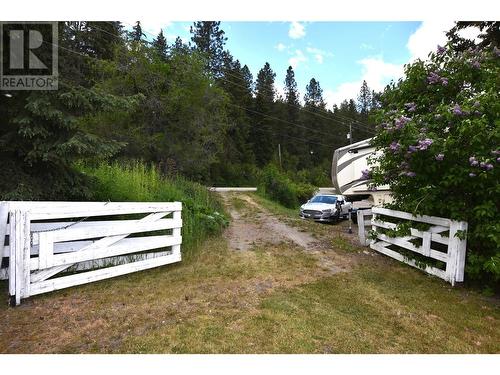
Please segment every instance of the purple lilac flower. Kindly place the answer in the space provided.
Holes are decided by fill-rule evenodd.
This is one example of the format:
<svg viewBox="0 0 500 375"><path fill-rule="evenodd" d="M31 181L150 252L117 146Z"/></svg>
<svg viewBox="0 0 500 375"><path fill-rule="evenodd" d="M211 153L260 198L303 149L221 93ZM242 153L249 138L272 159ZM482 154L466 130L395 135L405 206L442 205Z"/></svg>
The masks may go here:
<svg viewBox="0 0 500 375"><path fill-rule="evenodd" d="M463 112L461 108L458 104L454 104L456 105L452 108L452 113L456 115L463 115Z"/></svg>
<svg viewBox="0 0 500 375"><path fill-rule="evenodd" d="M406 109L410 112L415 112L416 110L416 104L412 102L408 103L405 104Z"/></svg>
<svg viewBox="0 0 500 375"><path fill-rule="evenodd" d="M395 127L396 129L400 129L407 123L411 120L410 118L403 116L401 116L401 117L395 120Z"/></svg>
<svg viewBox="0 0 500 375"><path fill-rule="evenodd" d="M496 161L500 163L500 158L499 156L496 160Z"/></svg>
<svg viewBox="0 0 500 375"><path fill-rule="evenodd" d="M479 168L484 168L486 164L485 162L480 162L479 166L481 167Z"/></svg>
<svg viewBox="0 0 500 375"><path fill-rule="evenodd" d="M408 152L411 153L416 152L418 150L417 146L410 145L408 148Z"/></svg>
<svg viewBox="0 0 500 375"><path fill-rule="evenodd" d="M400 165L400 169L406 169L410 166L409 165L408 163L403 161Z"/></svg>
<svg viewBox="0 0 500 375"><path fill-rule="evenodd" d="M429 138L427 138L423 140L419 140L418 145L418 149L423 151L428 149L431 144L432 146L433 140Z"/></svg>
<svg viewBox="0 0 500 375"><path fill-rule="evenodd" d="M494 155L500 155L500 150L493 150L490 152Z"/></svg>
<svg viewBox="0 0 500 375"><path fill-rule="evenodd" d="M367 180L371 178L371 172L367 169L366 169L362 171L362 175L361 179L363 180Z"/></svg>
<svg viewBox="0 0 500 375"><path fill-rule="evenodd" d="M444 154L440 153L436 155L435 156L435 160L440 161L442 161L444 158Z"/></svg>
<svg viewBox="0 0 500 375"><path fill-rule="evenodd" d="M442 84L442 85L447 86L448 84L448 79L446 78L441 78L440 80Z"/></svg>
<svg viewBox="0 0 500 375"><path fill-rule="evenodd" d="M487 163L486 165L485 163L484 169L488 171L494 169L494 168L493 164Z"/></svg>
<svg viewBox="0 0 500 375"><path fill-rule="evenodd" d="M493 52L497 55L495 56L500 57L500 49L495 46L493 49Z"/></svg>
<svg viewBox="0 0 500 375"><path fill-rule="evenodd" d="M469 173L469 177L474 177L477 175L474 173Z"/></svg>
<svg viewBox="0 0 500 375"><path fill-rule="evenodd" d="M432 72L428 75L427 80L429 84L434 84L439 83L441 78L437 73L433 72Z"/></svg>
<svg viewBox="0 0 500 375"><path fill-rule="evenodd" d="M400 146L399 142L393 141L390 145L389 147L391 151L395 153L396 152L400 150L401 144Z"/></svg>
<svg viewBox="0 0 500 375"><path fill-rule="evenodd" d="M439 45L437 47L437 54L439 55L443 54L446 50L445 48Z"/></svg>
<svg viewBox="0 0 500 375"><path fill-rule="evenodd" d="M471 166L478 166L479 164L479 163L475 157L476 156L472 156L469 158L469 162Z"/></svg>
<svg viewBox="0 0 500 375"><path fill-rule="evenodd" d="M411 171L407 172L406 171L406 175L409 177L415 177L416 175L416 173Z"/></svg>
<svg viewBox="0 0 500 375"><path fill-rule="evenodd" d="M471 66L477 69L479 69L481 66L479 62L480 61L474 60L471 65L473 65Z"/></svg>

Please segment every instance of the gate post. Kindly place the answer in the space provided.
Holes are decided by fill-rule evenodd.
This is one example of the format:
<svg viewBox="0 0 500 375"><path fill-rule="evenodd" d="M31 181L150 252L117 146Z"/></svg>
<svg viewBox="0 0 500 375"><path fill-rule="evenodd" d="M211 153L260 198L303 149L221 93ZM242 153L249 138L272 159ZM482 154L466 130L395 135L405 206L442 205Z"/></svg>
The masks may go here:
<svg viewBox="0 0 500 375"><path fill-rule="evenodd" d="M455 282L463 282L464 280L465 257L466 253L466 239L461 239L455 235L460 231L466 232L468 228L468 223L461 221L451 221L449 235L449 245L448 249L449 263L447 263L446 272L453 286Z"/></svg>
<svg viewBox="0 0 500 375"><path fill-rule="evenodd" d="M18 210L10 212L9 219L10 225L9 242L10 246L9 263L9 284L10 306L20 305L21 297L26 298L29 294L30 250L31 246L30 241L30 231L29 218L26 211Z"/></svg>

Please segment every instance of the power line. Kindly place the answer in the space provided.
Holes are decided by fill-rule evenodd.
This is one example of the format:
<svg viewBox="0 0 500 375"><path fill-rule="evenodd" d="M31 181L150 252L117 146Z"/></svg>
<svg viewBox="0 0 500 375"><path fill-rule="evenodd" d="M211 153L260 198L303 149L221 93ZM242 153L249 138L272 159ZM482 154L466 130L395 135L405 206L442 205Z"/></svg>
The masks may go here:
<svg viewBox="0 0 500 375"><path fill-rule="evenodd" d="M357 120L338 114L334 114L335 116L343 118L351 124L347 124L338 120L334 118L324 116L319 113L313 112L308 110L304 107L285 102L284 104L297 108L303 111L336 123L342 125L350 127L352 123L356 130L356 125L358 126L357 129L363 131L373 134L376 132L367 124L361 122ZM234 85L246 88L245 86L239 84L222 77L223 80ZM144 31L154 38L157 37L154 35L146 29L142 28L143 32ZM330 115L330 113L324 109L320 108L317 108L318 110ZM223 73L227 74L235 78L240 78L228 72ZM107 32L112 35L121 39L121 36ZM124 23L132 27L135 26L126 22L122 21ZM108 21L103 21L105 22L112 25L112 23ZM147 43L152 44L151 42L146 41ZM307 128L312 131L314 130Z"/></svg>
<svg viewBox="0 0 500 375"><path fill-rule="evenodd" d="M266 114L262 112L257 111L244 107L238 106L231 103L227 103L233 106L235 106L253 113L262 115L280 122L288 124L314 132L320 134L339 140L339 138L330 133L326 133L316 129L309 128L309 127L298 124L272 116ZM78 54L84 57L91 58L100 61L105 61L93 56L86 55L82 53L48 42L44 42L58 47L73 53ZM118 35L114 35L116 37L122 39ZM170 82L166 82L167 83L170 87ZM108 32L108 34L112 35L114 34ZM234 84L239 85L230 81L228 81Z"/></svg>
<svg viewBox="0 0 500 375"><path fill-rule="evenodd" d="M342 125L349 127L349 125L336 119L324 116L319 113L313 112L306 109L306 108L299 105L295 105L290 103L285 102L283 103L291 107L296 108L307 113L309 113L319 117L336 123ZM247 88L246 86L242 85L226 79L227 78L221 77L221 79L227 82L232 84L243 88ZM373 129L369 129L368 127L363 127L363 129L358 128L358 130L362 130L374 133ZM238 78L234 75L231 75L236 78ZM349 119L349 121L354 121L351 119ZM228 74L226 71L224 74ZM322 110L319 107L318 110Z"/></svg>
<svg viewBox="0 0 500 375"><path fill-rule="evenodd" d="M359 124L357 125L365 128L363 129L359 129L358 127L358 130L363 130L373 133L371 134L375 134L374 130L370 128L368 124L363 123L357 120L349 118L338 114L334 114L336 115L350 121L354 124ZM151 33L147 29L143 29L144 31L154 38L157 37ZM307 112L320 116L320 115L316 113L309 111L305 110L303 107L297 106L299 108L306 111ZM336 121L333 119L322 116L320 117L322 117L331 121ZM134 25L132 25L126 22L122 22L132 27L134 27ZM324 112L328 114L327 110L321 109ZM343 123L337 121L337 122L343 125L347 125ZM289 105L293 104L287 103L285 104ZM235 77L234 74L233 77Z"/></svg>
<svg viewBox="0 0 500 375"><path fill-rule="evenodd" d="M345 126L345 124L333 118L322 116L321 114L307 110L305 106L304 107L297 105L285 102L287 105L298 108L304 111L323 118L331 121L335 121ZM373 131L370 125L354 119L335 113L333 113L334 116L340 117L353 122L364 128L369 131ZM316 109L321 112L323 112L328 115L332 114L331 112L322 108L317 107ZM228 72L224 72L224 74L227 74L235 78L240 78L235 75ZM268 88L267 93L272 93ZM228 82L235 84L237 84L229 80Z"/></svg>
<svg viewBox="0 0 500 375"><path fill-rule="evenodd" d="M304 128L311 131L315 131L324 135L332 136L332 134L323 133L316 130L308 128L304 126L280 119L276 117L268 115L264 113L230 103L227 103L228 105L252 112L290 125ZM57 47L67 51L83 57L92 59L101 62L105 62L105 60L100 59L96 57L87 55L83 53L75 51L59 45L45 41L43 42ZM280 134L286 137L307 143L319 145L331 148L331 146L323 143L312 141L313 140L299 138L287 135L288 134ZM171 86L171 82L164 82L169 86ZM263 130L258 128L254 129ZM335 138L338 140L338 137Z"/></svg>

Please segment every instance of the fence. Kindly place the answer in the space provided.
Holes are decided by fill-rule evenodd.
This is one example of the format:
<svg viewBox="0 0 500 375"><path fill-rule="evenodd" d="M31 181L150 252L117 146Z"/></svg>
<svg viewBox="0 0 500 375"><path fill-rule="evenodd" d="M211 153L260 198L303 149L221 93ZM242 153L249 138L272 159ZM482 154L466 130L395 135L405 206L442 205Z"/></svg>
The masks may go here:
<svg viewBox="0 0 500 375"><path fill-rule="evenodd" d="M181 214L182 206L180 202L161 203L103 202L18 202L0 202L0 278L9 280L9 292L11 303L18 305L22 299L35 295L176 262L181 260L180 246L182 241L181 233L182 223Z"/></svg>
<svg viewBox="0 0 500 375"><path fill-rule="evenodd" d="M359 238L362 245L369 246L374 250L410 265L421 269L428 273L448 281L453 285L457 282L463 282L464 276L466 245L465 237L460 236L460 232L467 232L467 223L438 217L422 215L416 216L409 213L377 207L371 209L358 211L358 222ZM406 236L392 237L382 232L386 230L396 230L399 225L386 221L394 218L411 222L411 226L418 226L414 223L425 223L431 226L425 230L410 227L410 235ZM423 256L427 259L437 260L436 264L431 265L423 263L402 254L401 250L405 251L409 250ZM368 236L367 225L371 225L372 235ZM380 217L388 217L385 221ZM444 267L438 266L444 263Z"/></svg>

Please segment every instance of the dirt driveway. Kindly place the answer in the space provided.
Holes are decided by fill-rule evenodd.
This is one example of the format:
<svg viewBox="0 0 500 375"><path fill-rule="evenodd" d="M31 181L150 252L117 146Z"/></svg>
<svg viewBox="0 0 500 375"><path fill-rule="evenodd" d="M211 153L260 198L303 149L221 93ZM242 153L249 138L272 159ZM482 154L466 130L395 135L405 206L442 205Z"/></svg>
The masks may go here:
<svg viewBox="0 0 500 375"><path fill-rule="evenodd" d="M309 231L302 226L297 226L297 221L304 221L298 218L294 220L289 218L287 222L258 203L254 195L228 192L221 193L227 210L231 216L231 222L224 235L227 239L231 249L238 251L248 251L255 247L265 245L274 245L282 243L287 243L296 245L317 258L322 267L329 269L333 273L341 272L348 270L355 260L355 257L345 257L333 250L330 243L316 233L319 232L329 231L345 237L352 241L355 235L347 235L347 223L332 225L324 223L308 222Z"/></svg>

